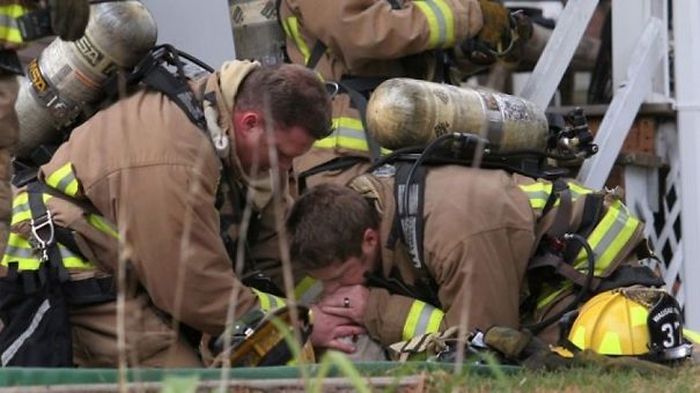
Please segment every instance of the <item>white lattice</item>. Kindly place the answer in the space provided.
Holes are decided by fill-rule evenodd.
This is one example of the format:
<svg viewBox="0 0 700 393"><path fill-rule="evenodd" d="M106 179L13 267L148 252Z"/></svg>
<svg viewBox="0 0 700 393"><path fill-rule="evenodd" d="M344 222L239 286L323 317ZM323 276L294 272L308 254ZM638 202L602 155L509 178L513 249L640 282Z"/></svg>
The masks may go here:
<svg viewBox="0 0 700 393"><path fill-rule="evenodd" d="M650 190L649 177L642 179L649 172L631 171L626 172L626 177L630 175L638 179L626 179L626 186L632 185L632 189L628 191L627 204L634 208L635 212L645 223L645 233L661 263L651 263L662 275L666 283L666 288L675 295L681 305L684 305L685 295L682 289L682 272L683 254L681 245L680 220L681 207L680 198L680 163L678 151L676 128L668 125L659 127L657 144L658 148L658 153L668 165L667 169L652 173L659 178L661 186L657 186ZM657 192L662 195L657 198L649 197L650 193ZM648 202L658 200L658 204Z"/></svg>

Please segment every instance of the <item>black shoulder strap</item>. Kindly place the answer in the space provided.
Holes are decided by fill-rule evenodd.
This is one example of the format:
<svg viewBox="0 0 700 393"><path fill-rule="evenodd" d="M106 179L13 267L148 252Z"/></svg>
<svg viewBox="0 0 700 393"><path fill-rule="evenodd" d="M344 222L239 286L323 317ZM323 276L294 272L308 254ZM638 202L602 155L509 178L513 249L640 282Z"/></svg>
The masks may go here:
<svg viewBox="0 0 700 393"><path fill-rule="evenodd" d="M387 247L394 249L399 238L407 249L415 270L418 272L418 286L424 289L425 296L422 300L435 305L440 303L437 294L437 285L425 265L423 244L424 236L424 217L423 213L426 170L425 166L409 163L397 163L396 168L394 194L396 205L396 211L392 230L387 243Z"/></svg>

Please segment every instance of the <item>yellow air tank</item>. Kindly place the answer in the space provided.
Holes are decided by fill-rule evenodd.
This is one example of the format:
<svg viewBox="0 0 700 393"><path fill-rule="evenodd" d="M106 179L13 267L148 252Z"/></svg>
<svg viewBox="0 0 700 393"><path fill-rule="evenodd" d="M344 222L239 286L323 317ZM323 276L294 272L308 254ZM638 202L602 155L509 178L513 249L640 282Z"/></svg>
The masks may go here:
<svg viewBox="0 0 700 393"><path fill-rule="evenodd" d="M547 145L548 125L544 112L532 103L518 97L499 93L405 78L394 78L386 81L379 85L372 94L368 103L366 117L369 132L381 146L390 149L397 149L410 146L425 145L444 134L458 132L476 134L488 140L492 151L502 153L525 150L544 151Z"/></svg>

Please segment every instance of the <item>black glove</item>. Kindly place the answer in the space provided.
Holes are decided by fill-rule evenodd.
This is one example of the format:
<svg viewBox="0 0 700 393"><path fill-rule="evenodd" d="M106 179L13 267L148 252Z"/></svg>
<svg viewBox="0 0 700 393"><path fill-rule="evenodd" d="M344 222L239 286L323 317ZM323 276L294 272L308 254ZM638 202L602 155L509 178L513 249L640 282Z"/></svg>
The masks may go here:
<svg viewBox="0 0 700 393"><path fill-rule="evenodd" d="M49 4L51 16L51 25L53 30L62 40L69 41L74 41L82 37L88 22L90 14L90 5L88 0L49 0Z"/></svg>

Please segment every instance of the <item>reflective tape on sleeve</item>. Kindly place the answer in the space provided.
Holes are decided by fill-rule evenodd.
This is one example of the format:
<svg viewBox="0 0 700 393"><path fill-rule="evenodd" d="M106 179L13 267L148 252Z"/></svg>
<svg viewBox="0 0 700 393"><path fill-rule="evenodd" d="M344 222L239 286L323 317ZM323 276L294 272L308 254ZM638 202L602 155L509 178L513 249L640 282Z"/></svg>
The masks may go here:
<svg viewBox="0 0 700 393"><path fill-rule="evenodd" d="M47 185L62 192L64 194L73 197L77 195L79 187L78 181L74 173L71 163L67 163L54 172L48 175L45 180Z"/></svg>
<svg viewBox="0 0 700 393"><path fill-rule="evenodd" d="M279 297L261 291L254 288L251 288L257 297L260 303L260 309L266 312L285 306L285 300Z"/></svg>
<svg viewBox="0 0 700 393"><path fill-rule="evenodd" d="M412 3L425 15L429 29L429 45L430 49L439 48L445 48L453 46L456 40L454 15L448 4L443 0L417 0Z"/></svg>
<svg viewBox="0 0 700 393"><path fill-rule="evenodd" d="M403 330L402 337L403 340L409 340L414 337L428 333L433 333L439 331L440 325L444 316L443 311L431 305L415 299L412 304L406 319Z"/></svg>

